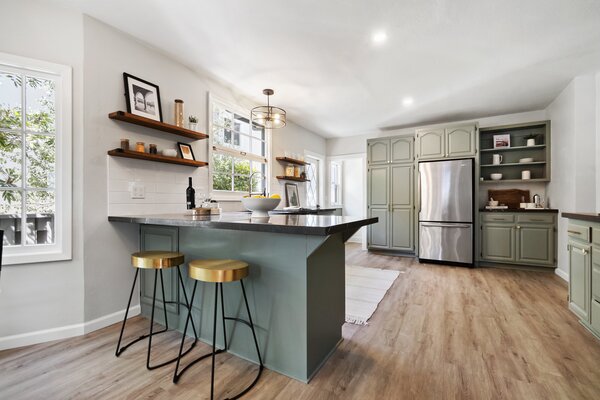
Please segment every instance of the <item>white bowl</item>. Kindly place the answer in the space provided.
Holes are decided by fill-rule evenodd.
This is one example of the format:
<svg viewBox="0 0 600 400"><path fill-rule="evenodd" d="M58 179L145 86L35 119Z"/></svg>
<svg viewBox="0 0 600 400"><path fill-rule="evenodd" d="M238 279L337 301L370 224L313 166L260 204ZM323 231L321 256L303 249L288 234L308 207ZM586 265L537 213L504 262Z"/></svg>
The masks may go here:
<svg viewBox="0 0 600 400"><path fill-rule="evenodd" d="M177 157L177 151L174 149L164 149L162 152L162 153L164 156L173 157Z"/></svg>
<svg viewBox="0 0 600 400"><path fill-rule="evenodd" d="M521 158L523 159L519 159L519 163L528 163L533 162L533 158Z"/></svg>
<svg viewBox="0 0 600 400"><path fill-rule="evenodd" d="M503 175L500 173L492 173L490 176L491 179L494 180L501 180Z"/></svg>
<svg viewBox="0 0 600 400"><path fill-rule="evenodd" d="M494 200L495 201L489 201L488 204L489 206L494 207L498 206L499 204L499 202Z"/></svg>
<svg viewBox="0 0 600 400"><path fill-rule="evenodd" d="M247 197L242 199L242 203L246 209L252 211L252 217L269 217L268 211L274 210L280 203L281 199L273 198L257 198Z"/></svg>

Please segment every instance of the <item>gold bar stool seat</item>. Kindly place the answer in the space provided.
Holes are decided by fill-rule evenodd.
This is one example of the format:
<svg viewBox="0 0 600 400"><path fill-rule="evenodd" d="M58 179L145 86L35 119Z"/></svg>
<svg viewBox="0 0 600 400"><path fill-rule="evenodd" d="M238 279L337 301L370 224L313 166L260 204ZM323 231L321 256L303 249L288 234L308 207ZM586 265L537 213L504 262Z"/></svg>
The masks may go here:
<svg viewBox="0 0 600 400"><path fill-rule="evenodd" d="M180 354L174 358L154 366L150 365L152 342L152 337L157 334L169 331L168 318L166 307L167 304L179 304L191 310L191 303L188 299L180 269L180 265L184 263L184 256L182 253L161 251L144 251L131 254L131 263L136 269L135 275L126 310L115 354L118 358L128 347L148 337L148 343L146 368L150 370L158 368L179 360L181 356L187 354L197 343L198 337L194 323L192 322L192 328L194 333L195 339L189 348L182 354L180 349ZM154 283L151 316L149 333L141 336L122 347L121 344L129 310L139 273L140 269L150 270L154 270ZM183 292L185 303L183 304L178 301L167 301L165 296L163 270L168 269L176 266L177 270L178 280ZM156 298L157 281L160 274L160 276L165 324L165 328L156 332L153 331L154 317ZM187 322L183 335L184 340L187 329Z"/></svg>
<svg viewBox="0 0 600 400"><path fill-rule="evenodd" d="M212 352L203 355L192 361L179 372L180 358L186 353L182 353L185 336L181 342L178 358L174 374L173 382L176 383L184 372L194 364L210 356L212 357L211 374L211 400L214 398L214 387L215 355L227 351L228 347L225 321L229 320L242 323L251 328L259 364L258 372L252 383L239 393L229 399L238 399L251 390L258 381L264 368L248 303L243 280L249 273L249 267L247 263L238 260L222 259L211 259L207 260L194 260L189 263L188 274L194 280L194 284L190 304L193 304L198 281L215 284L214 309L212 347ZM225 316L223 296L223 283L239 281L248 317L248 321L238 318ZM219 296L220 296L222 324L224 344L224 349L216 349L217 310ZM186 332L188 324L192 319L190 306L184 330Z"/></svg>

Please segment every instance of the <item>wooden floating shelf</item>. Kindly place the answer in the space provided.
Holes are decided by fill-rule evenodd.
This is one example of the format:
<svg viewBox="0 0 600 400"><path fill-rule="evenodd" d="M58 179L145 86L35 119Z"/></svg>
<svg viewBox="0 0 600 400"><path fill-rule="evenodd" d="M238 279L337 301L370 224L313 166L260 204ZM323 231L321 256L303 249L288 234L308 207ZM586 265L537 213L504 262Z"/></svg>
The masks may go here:
<svg viewBox="0 0 600 400"><path fill-rule="evenodd" d="M545 143L540 145L528 146L522 146L510 147L500 148L484 149L480 149L480 152L487 152L508 151L525 150L538 149L542 149L546 147Z"/></svg>
<svg viewBox="0 0 600 400"><path fill-rule="evenodd" d="M108 116L110 119L117 120L162 131L173 134L193 139L200 140L208 138L208 135L181 127L139 116L122 111L111 112Z"/></svg>
<svg viewBox="0 0 600 400"><path fill-rule="evenodd" d="M521 179L513 179L491 180L486 180L480 181L481 184L496 183L520 183L541 182L547 182L551 180L544 178L536 178L534 179L529 179L525 180Z"/></svg>
<svg viewBox="0 0 600 400"><path fill-rule="evenodd" d="M538 161L536 162L520 163L516 163L496 164L491 164L481 165L482 169L484 167L502 167L519 166L538 165L542 165L547 163L544 161Z"/></svg>
<svg viewBox="0 0 600 400"><path fill-rule="evenodd" d="M207 162L183 159L184 158L171 157L155 154L139 152L128 150L115 149L108 151L108 155L112 156L157 162L175 164L193 167L203 167L208 165Z"/></svg>
<svg viewBox="0 0 600 400"><path fill-rule="evenodd" d="M310 164L304 161L296 159L285 157L276 157L276 160L281 162L285 162L298 165L302 165L302 166Z"/></svg>
<svg viewBox="0 0 600 400"><path fill-rule="evenodd" d="M299 182L306 182L310 181L308 179L291 176L276 176L277 179L283 180L287 180Z"/></svg>

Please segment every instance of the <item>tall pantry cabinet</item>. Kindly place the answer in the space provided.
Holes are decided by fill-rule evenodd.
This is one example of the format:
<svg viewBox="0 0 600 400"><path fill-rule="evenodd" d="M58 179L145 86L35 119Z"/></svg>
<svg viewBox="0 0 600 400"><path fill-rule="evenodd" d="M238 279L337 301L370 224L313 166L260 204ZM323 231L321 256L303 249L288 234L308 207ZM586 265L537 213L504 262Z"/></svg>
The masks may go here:
<svg viewBox="0 0 600 400"><path fill-rule="evenodd" d="M373 139L367 141L368 179L367 209L369 217L379 217L378 223L368 226L368 248L383 249L414 253L415 249L414 225L415 221L414 188L415 173L414 166L414 135L389 138Z"/></svg>

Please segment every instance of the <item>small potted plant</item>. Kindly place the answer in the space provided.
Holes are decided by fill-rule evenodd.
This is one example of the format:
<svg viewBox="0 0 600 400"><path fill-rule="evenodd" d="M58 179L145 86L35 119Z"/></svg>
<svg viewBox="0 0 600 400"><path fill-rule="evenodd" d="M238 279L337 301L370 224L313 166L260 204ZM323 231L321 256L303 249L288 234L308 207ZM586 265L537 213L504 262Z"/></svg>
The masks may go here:
<svg viewBox="0 0 600 400"><path fill-rule="evenodd" d="M197 126L198 121L197 117L193 116L189 116L188 120L189 122L189 129L195 131Z"/></svg>

